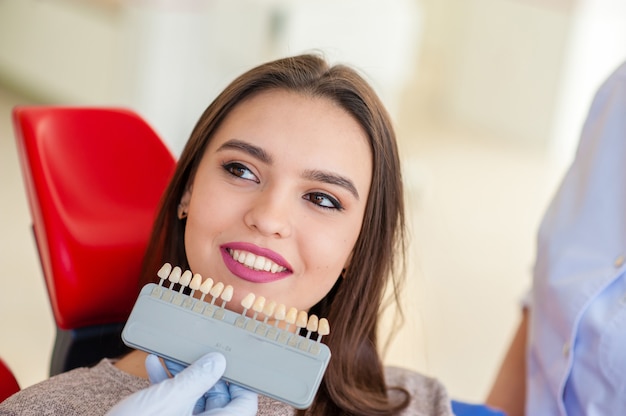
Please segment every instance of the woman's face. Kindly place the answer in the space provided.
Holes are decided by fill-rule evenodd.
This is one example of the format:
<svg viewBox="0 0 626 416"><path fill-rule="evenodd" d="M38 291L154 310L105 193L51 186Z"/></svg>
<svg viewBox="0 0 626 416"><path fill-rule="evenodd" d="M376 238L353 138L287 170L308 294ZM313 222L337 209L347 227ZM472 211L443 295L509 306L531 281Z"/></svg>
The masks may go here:
<svg viewBox="0 0 626 416"><path fill-rule="evenodd" d="M235 107L216 132L200 162L191 187L181 201L189 206L184 240L191 271L234 287L234 298L227 308L241 311L240 302L249 292L300 310L308 310L328 293L348 262L361 228L372 175L372 155L366 135L357 122L346 112L328 99L311 97L282 90L275 90L259 94Z"/></svg>

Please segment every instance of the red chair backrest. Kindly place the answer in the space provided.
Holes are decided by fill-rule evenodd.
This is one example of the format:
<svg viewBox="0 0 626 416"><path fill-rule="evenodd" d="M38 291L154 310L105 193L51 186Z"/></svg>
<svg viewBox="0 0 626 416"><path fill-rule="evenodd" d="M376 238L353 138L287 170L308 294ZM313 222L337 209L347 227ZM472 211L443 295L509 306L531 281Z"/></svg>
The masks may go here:
<svg viewBox="0 0 626 416"><path fill-rule="evenodd" d="M14 375L4 361L0 357L0 402L4 401L7 398L20 390L20 387Z"/></svg>
<svg viewBox="0 0 626 416"><path fill-rule="evenodd" d="M159 201L175 167L175 158L151 127L136 114L128 110L111 108L37 107L14 107L13 119L21 166L33 222L33 227L54 316L58 327L64 329L125 321L137 296L137 284L143 257Z"/></svg>

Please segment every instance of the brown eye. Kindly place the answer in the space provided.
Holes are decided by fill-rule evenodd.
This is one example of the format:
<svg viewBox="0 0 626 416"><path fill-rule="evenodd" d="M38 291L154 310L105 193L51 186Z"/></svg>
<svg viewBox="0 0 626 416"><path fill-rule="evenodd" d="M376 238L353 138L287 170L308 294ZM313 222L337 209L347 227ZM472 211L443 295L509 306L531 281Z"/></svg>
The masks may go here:
<svg viewBox="0 0 626 416"><path fill-rule="evenodd" d="M227 163L222 166L226 171L232 175L242 179L249 180L259 183L258 179L251 171L251 170L244 165L236 162Z"/></svg>
<svg viewBox="0 0 626 416"><path fill-rule="evenodd" d="M312 192L304 195L304 199L308 200L318 206L325 209L338 210L342 210L343 208L339 201L332 197L324 193L318 192Z"/></svg>

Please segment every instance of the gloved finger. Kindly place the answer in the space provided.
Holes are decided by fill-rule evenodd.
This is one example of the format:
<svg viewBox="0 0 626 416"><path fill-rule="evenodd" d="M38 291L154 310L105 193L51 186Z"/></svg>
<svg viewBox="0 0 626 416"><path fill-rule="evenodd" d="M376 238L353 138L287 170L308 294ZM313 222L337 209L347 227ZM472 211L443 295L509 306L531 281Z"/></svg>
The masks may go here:
<svg viewBox="0 0 626 416"><path fill-rule="evenodd" d="M151 384L156 384L161 382L169 378L169 377L159 358L153 354L149 354L146 358L145 363L145 367Z"/></svg>
<svg viewBox="0 0 626 416"><path fill-rule="evenodd" d="M232 401L224 406L223 408L215 408L202 413L201 416L254 416L257 414L258 406L258 397L256 393L236 385L231 384L228 385Z"/></svg>
<svg viewBox="0 0 626 416"><path fill-rule="evenodd" d="M219 380L213 387L204 394L205 402L205 409L207 410L219 408L222 408L231 401L231 398L229 388L227 384L224 380Z"/></svg>
<svg viewBox="0 0 626 416"><path fill-rule="evenodd" d="M228 406L228 410L231 411L235 415L243 415L248 413L246 412L253 412L250 414L256 414L258 406L258 395L250 390L234 384L230 384L229 389L232 400Z"/></svg>
<svg viewBox="0 0 626 416"><path fill-rule="evenodd" d="M171 375L174 376L187 367L185 366L169 360L163 359L163 361L165 364L165 366Z"/></svg>
<svg viewBox="0 0 626 416"><path fill-rule="evenodd" d="M216 352L211 352L201 357L175 376L174 378L179 380L179 384L193 384L196 391L198 391L197 397L199 397L205 392L215 385L220 379L224 373L226 366L226 360L223 354Z"/></svg>

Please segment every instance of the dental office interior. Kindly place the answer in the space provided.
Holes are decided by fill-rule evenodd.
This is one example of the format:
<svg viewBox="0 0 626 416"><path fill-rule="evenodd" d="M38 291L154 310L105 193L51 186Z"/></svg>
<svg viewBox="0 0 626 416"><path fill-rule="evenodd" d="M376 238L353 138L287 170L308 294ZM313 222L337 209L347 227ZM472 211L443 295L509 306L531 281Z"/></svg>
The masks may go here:
<svg viewBox="0 0 626 416"><path fill-rule="evenodd" d="M578 136L593 94L604 78L626 57L626 3L619 0L29 0L1 0L0 5L0 230L0 265L3 283L0 299L0 357L13 369L22 389L47 378L55 328L33 236L30 215L16 151L10 110L17 105L118 106L133 109L148 121L175 154L179 153L201 111L234 76L263 61L311 50L321 51L333 62L346 62L359 68L372 83L390 110L398 135L406 185L410 236L408 278L402 299L406 322L385 353L385 363L409 367L443 381L453 398L473 402L483 402L519 320L521 300L530 286L536 235L541 216L575 152ZM385 314L385 328L392 326L393 313ZM345 316L358 326L359 316Z"/></svg>

